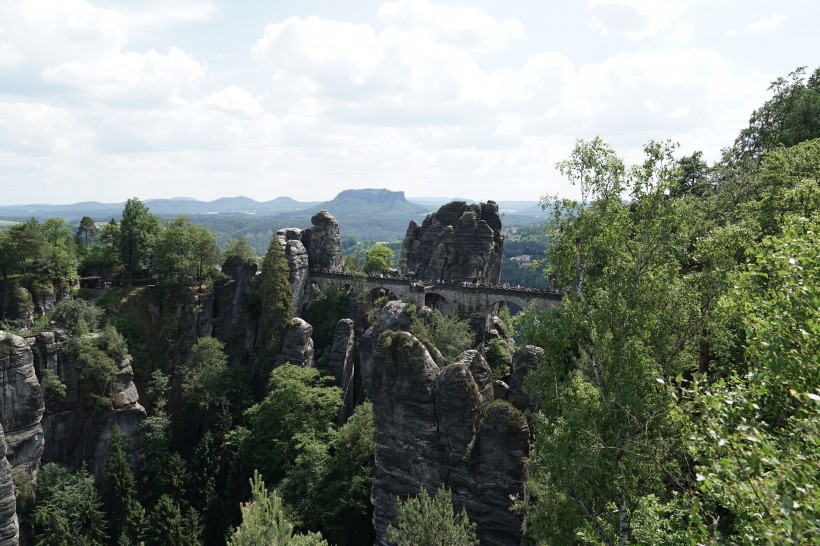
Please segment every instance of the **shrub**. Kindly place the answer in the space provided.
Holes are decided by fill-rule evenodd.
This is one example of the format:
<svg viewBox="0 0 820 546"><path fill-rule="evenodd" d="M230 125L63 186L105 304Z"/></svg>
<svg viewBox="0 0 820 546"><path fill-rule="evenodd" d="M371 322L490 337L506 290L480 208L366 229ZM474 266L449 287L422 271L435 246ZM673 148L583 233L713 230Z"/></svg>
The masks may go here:
<svg viewBox="0 0 820 546"><path fill-rule="evenodd" d="M90 331L96 331L103 311L91 303L81 299L66 298L58 302L51 314L52 320L64 326L75 333L80 334Z"/></svg>

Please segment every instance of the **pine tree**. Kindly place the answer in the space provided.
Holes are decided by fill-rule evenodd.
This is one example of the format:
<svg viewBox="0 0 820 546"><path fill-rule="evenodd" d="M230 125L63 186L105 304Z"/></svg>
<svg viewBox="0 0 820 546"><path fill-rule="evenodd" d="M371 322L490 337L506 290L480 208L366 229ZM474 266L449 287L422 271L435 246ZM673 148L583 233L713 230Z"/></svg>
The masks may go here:
<svg viewBox="0 0 820 546"><path fill-rule="evenodd" d="M263 333L263 337L266 341L264 347L268 355L275 355L281 348L284 332L293 313L292 304L292 290L289 279L290 269L282 247L279 243L278 238L273 237L263 261L259 281L258 289L261 306L261 321ZM270 368L260 370L262 377L266 376Z"/></svg>
<svg viewBox="0 0 820 546"><path fill-rule="evenodd" d="M104 485L106 510L109 518L109 529L111 537L117 539L123 535L130 522L141 519L144 512L136 499L136 487L134 475L128 461L123 436L119 426L114 427L111 442L111 450L106 467L105 486ZM133 536L133 528L132 533L128 538L136 543L137 537Z"/></svg>

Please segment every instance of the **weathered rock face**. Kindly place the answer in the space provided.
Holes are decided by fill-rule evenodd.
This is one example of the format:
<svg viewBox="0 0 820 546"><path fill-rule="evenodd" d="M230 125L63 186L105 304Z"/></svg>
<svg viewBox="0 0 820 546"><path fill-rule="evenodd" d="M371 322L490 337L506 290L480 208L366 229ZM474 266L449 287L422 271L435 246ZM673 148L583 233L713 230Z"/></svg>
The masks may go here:
<svg viewBox="0 0 820 546"><path fill-rule="evenodd" d="M308 285L310 263L307 249L303 243L305 231L293 228L277 231L276 237L283 249L289 265L292 294L292 302L294 313L298 316L302 314L303 308L307 302L306 295L306 289Z"/></svg>
<svg viewBox="0 0 820 546"><path fill-rule="evenodd" d="M470 518L476 522L481 545L518 545L522 537L523 516L510 512L510 495L524 497L524 462L529 446L529 430L522 414L506 402L493 401L493 384L491 371L481 355L475 351L464 352L454 363L442 368L435 362L424 345L408 332L386 331L379 336L373 355L373 394L376 469L371 495L374 511L373 520L379 545L386 545L386 527L394 518L395 498L417 495L421 487L433 492L442 486L450 487L456 508L465 508Z"/></svg>
<svg viewBox="0 0 820 546"><path fill-rule="evenodd" d="M74 357L65 353L59 347L67 341L67 333L58 330L53 332L43 332L27 340L35 350L35 363L40 375L47 369L54 373L66 387L66 396L59 400L46 397L46 407L42 422L45 444L42 459L43 463L57 462L76 469L86 462L90 471L98 480L103 477L114 427L119 426L126 441L126 448L133 461L137 458L136 428L146 416L144 408L140 405L138 391L133 381L134 377L130 357L122 359L115 383L117 389L110 397L110 405L92 407L87 398L87 390L92 387L80 379L79 364Z"/></svg>
<svg viewBox="0 0 820 546"><path fill-rule="evenodd" d="M0 331L0 410L0 425L4 428L8 452L6 454L16 483L36 477L44 447L43 429L41 423L44 410L43 392L36 375L32 352L25 340L21 337Z"/></svg>
<svg viewBox="0 0 820 546"><path fill-rule="evenodd" d="M530 397L523 392L524 380L527 374L531 371L537 368L539 362L544 353L542 348L530 345L519 349L513 354L512 369L512 374L510 380L508 396L509 402L522 411L525 411L532 408Z"/></svg>
<svg viewBox="0 0 820 546"><path fill-rule="evenodd" d="M10 464L6 458L6 444L4 432L2 426L0 426L0 546L17 546L19 542L19 531L18 522L16 514L16 504L15 491Z"/></svg>
<svg viewBox="0 0 820 546"><path fill-rule="evenodd" d="M332 347L327 370L334 376L336 385L343 390L343 420L352 415L355 404L355 374L356 370L355 361L355 333L353 320L346 318L340 320L336 325Z"/></svg>
<svg viewBox="0 0 820 546"><path fill-rule="evenodd" d="M302 241L308 249L310 266L335 271L341 271L342 267L340 230L337 220L327 211L320 211L311 218L312 227L304 231Z"/></svg>
<svg viewBox="0 0 820 546"><path fill-rule="evenodd" d="M394 300L387 303L381 310L379 322L365 331L358 343L358 364L356 374L356 393L364 393L367 385L371 385L373 381L374 357L375 344L382 332L390 330L409 330L411 322L411 316L407 313L409 305L398 300Z"/></svg>
<svg viewBox="0 0 820 546"><path fill-rule="evenodd" d="M59 300L68 295L68 286L57 286L50 284L40 284L22 283L16 280L7 281L3 279L0 283L0 320L10 322L22 327L28 327L32 326L36 318L50 312Z"/></svg>
<svg viewBox="0 0 820 546"><path fill-rule="evenodd" d="M276 365L280 365L287 362L305 367L313 367L314 345L311 337L313 330L312 326L301 318L294 318L285 331L282 349L275 358Z"/></svg>
<svg viewBox="0 0 820 546"><path fill-rule="evenodd" d="M464 202L456 201L443 206L435 213L428 215L420 227L416 221L411 221L403 243L401 257L401 271L403 275L413 274L424 280L452 282L477 282L495 284L499 283L503 250L503 234L497 205L492 200L487 203L468 205Z"/></svg>

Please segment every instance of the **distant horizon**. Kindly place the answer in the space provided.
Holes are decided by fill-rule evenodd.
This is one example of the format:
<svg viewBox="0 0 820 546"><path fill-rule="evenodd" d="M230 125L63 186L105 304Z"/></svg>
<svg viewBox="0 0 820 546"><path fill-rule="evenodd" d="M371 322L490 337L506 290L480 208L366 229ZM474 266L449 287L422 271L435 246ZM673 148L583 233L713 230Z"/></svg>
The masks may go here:
<svg viewBox="0 0 820 546"><path fill-rule="evenodd" d="M577 139L603 138L629 165L643 161L643 146L650 140L679 142L681 157L702 150L705 161L716 161L770 95L769 83L805 65L814 70L820 45L820 3L801 1L725 0L704 6L693 0L592 0L558 3L539 0L389 0L282 2L203 0L179 2L107 0L76 0L69 2L0 2L0 204L71 204L84 201L121 202L136 194L150 200L189 195L206 202L234 192L264 202L285 194L299 201L329 200L342 189L381 186L422 195L468 195L473 200L536 200L547 194L574 198L580 194L554 167L571 153Z"/></svg>
<svg viewBox="0 0 820 546"><path fill-rule="evenodd" d="M258 203L264 203L274 201L278 199L289 199L298 203L315 204L331 201L342 192L337 192L333 196L322 199L300 200L287 195L280 195L267 199L260 200L244 194L236 195L225 195L212 199L200 199L188 196L158 197L151 197L145 198L135 195L116 201L100 201L92 199L81 199L76 201L62 202L48 202L42 201L18 203L4 203L0 201L0 207L41 206L61 206L80 205L86 203L92 203L104 205L116 205L124 203L129 199L135 197L150 207L150 201L194 201L202 203L211 203L219 200L244 198L252 200ZM431 195L411 196L404 190L389 190L396 192L404 192L406 201L421 200L467 200L474 203L485 202L489 200L497 202L539 202L542 196L531 199L501 198L475 199L464 197L442 195L438 196ZM358 190L377 189L386 189L388 188L349 188Z"/></svg>

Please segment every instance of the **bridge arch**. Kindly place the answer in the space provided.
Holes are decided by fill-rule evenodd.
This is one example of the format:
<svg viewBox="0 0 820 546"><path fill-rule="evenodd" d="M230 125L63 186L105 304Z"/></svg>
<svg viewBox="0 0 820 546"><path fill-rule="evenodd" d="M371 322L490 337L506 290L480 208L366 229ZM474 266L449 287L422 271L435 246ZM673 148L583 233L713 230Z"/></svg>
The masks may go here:
<svg viewBox="0 0 820 546"><path fill-rule="evenodd" d="M445 296L437 292L425 292L424 299L424 305L434 310L437 310L447 316L452 310L452 302L448 300Z"/></svg>
<svg viewBox="0 0 820 546"><path fill-rule="evenodd" d="M502 307L506 307L509 311L511 316L513 316L522 311L525 308L521 306L519 302L513 299L498 299L498 300L491 302L487 309L493 310L496 314L500 311Z"/></svg>
<svg viewBox="0 0 820 546"><path fill-rule="evenodd" d="M365 301L368 308L378 304L378 301L384 299L385 303L389 301L399 300L400 299L393 291L386 287L377 286L368 290Z"/></svg>

